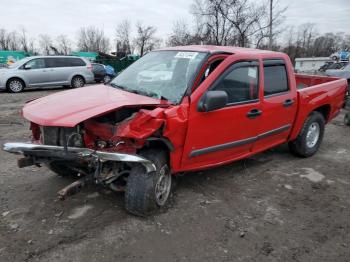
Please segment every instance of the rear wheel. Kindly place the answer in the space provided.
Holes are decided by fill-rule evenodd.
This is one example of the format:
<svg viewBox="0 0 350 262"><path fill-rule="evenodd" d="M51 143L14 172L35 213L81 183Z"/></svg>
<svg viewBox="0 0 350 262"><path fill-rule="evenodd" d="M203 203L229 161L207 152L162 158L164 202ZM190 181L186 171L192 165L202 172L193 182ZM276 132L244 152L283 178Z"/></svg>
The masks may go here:
<svg viewBox="0 0 350 262"><path fill-rule="evenodd" d="M109 83L111 81L111 77L109 75L105 75L103 80L105 84L106 83Z"/></svg>
<svg viewBox="0 0 350 262"><path fill-rule="evenodd" d="M71 87L74 88L76 88L83 87L85 84L84 78L80 76L74 76L72 79L71 83Z"/></svg>
<svg viewBox="0 0 350 262"><path fill-rule="evenodd" d="M17 78L12 78L14 79L10 79L7 83L7 87L6 85L8 91L12 93L17 93L22 92L25 86L23 81L22 80Z"/></svg>
<svg viewBox="0 0 350 262"><path fill-rule="evenodd" d="M132 214L140 216L146 216L155 212L166 205L170 195L172 186L172 177L168 163L167 153L163 150L155 149L147 149L140 153L140 154L154 163L157 169L155 172L147 173L145 168L141 165L136 165L132 168L127 180L127 183L125 193L125 207Z"/></svg>
<svg viewBox="0 0 350 262"><path fill-rule="evenodd" d="M305 122L302 129L299 134L297 138L293 141L289 142L289 147L292 153L298 156L303 157L310 157L316 153L323 139L325 123L325 119L321 113L315 111L311 113Z"/></svg>

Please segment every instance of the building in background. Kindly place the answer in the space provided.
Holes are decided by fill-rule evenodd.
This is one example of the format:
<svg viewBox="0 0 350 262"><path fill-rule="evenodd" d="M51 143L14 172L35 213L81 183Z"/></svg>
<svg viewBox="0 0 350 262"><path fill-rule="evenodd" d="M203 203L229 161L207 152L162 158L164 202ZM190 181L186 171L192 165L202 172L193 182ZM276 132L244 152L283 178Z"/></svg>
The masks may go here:
<svg viewBox="0 0 350 262"><path fill-rule="evenodd" d="M320 68L322 66L327 62L330 61L332 61L330 57L310 57L308 58L296 58L295 61L295 68L296 72L311 73L316 73Z"/></svg>

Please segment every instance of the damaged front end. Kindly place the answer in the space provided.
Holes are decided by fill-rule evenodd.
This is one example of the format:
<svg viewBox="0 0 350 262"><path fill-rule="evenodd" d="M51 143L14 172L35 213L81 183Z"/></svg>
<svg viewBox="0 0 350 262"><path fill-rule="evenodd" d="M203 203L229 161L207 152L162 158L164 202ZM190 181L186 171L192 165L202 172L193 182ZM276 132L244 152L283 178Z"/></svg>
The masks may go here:
<svg viewBox="0 0 350 262"><path fill-rule="evenodd" d="M180 151L177 146L182 144L185 137L187 120L186 107L182 106L152 107L125 107L84 121L73 127L42 126L31 122L32 138L32 143L5 143L3 148L6 152L23 155L18 161L18 166L22 167L45 164L52 170L62 175L66 172L77 174L81 178L60 191L58 196L62 199L77 192L85 185L89 183L101 184L110 188L115 191L123 191L127 182L128 174L135 164L142 165L147 172L156 172L156 165L140 154L143 148L156 144L165 147L172 155L169 161L177 163L180 159ZM176 125L178 129L176 132L172 131ZM51 166L56 166L55 171ZM57 166L62 169L57 171Z"/></svg>

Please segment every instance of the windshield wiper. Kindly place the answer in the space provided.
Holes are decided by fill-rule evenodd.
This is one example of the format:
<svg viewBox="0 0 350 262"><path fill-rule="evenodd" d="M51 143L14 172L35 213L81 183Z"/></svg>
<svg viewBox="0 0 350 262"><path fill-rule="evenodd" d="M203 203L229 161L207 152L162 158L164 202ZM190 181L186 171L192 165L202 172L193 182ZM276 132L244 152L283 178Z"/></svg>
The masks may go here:
<svg viewBox="0 0 350 262"><path fill-rule="evenodd" d="M108 84L115 88L121 89L127 91L129 91L126 87L118 85L113 83L110 83Z"/></svg>
<svg viewBox="0 0 350 262"><path fill-rule="evenodd" d="M144 94L144 95L159 99L164 100L168 100L167 98L161 95L160 96L155 92L149 90L142 89L137 91L141 92L140 93L140 94Z"/></svg>

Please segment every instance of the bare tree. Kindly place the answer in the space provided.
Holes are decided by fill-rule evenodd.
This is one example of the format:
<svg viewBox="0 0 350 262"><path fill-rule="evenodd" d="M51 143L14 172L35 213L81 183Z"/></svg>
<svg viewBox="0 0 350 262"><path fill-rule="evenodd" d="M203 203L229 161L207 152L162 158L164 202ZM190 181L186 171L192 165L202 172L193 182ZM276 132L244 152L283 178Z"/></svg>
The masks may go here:
<svg viewBox="0 0 350 262"><path fill-rule="evenodd" d="M130 54L132 49L131 44L130 38L131 32L131 23L128 21L130 20L124 20L118 24L115 30L116 36L116 50L118 53L122 53L125 55Z"/></svg>
<svg viewBox="0 0 350 262"><path fill-rule="evenodd" d="M26 51L24 52L36 53L35 46L35 41L33 38L29 38L28 34L27 33L27 29L26 31L25 27L21 26L19 29L19 35L18 39L20 47L20 49Z"/></svg>
<svg viewBox="0 0 350 262"><path fill-rule="evenodd" d="M245 47L252 43L251 38L255 36L259 31L268 26L268 25L262 27L261 24L262 19L266 16L266 10L264 5L259 5L248 0L220 0L221 3L218 7L222 16L226 18L232 25L235 29L237 34L237 44L240 46Z"/></svg>
<svg viewBox="0 0 350 262"><path fill-rule="evenodd" d="M17 32L13 31L9 33L8 34L8 44L9 50L18 50L20 49L19 38Z"/></svg>
<svg viewBox="0 0 350 262"><path fill-rule="evenodd" d="M84 27L79 30L78 35L78 43L77 45L80 51L101 52L107 53L109 51L110 47L109 39L104 35L104 31L96 27L92 26L88 27Z"/></svg>
<svg viewBox="0 0 350 262"><path fill-rule="evenodd" d="M60 35L58 36L57 36L56 40L58 53L64 55L68 55L70 54L72 50L71 46L71 42L66 35Z"/></svg>
<svg viewBox="0 0 350 262"><path fill-rule="evenodd" d="M141 57L142 56L147 52L152 50L158 43L159 45L159 39L156 39L154 35L156 31L156 28L152 26L148 26L144 25L140 22L136 23L137 35L135 39L135 44L138 49L139 49L140 53Z"/></svg>
<svg viewBox="0 0 350 262"><path fill-rule="evenodd" d="M45 55L49 55L53 45L52 40L50 36L46 34L43 34L39 35L39 44L40 52Z"/></svg>
<svg viewBox="0 0 350 262"><path fill-rule="evenodd" d="M235 40L234 27L229 21L227 17L228 8L222 8L222 5L228 0L194 0L192 7L192 14L196 17L197 32L197 36L201 35L201 37L206 44L225 45L234 44Z"/></svg>
<svg viewBox="0 0 350 262"><path fill-rule="evenodd" d="M173 24L172 32L167 42L167 45L171 46L188 45L193 43L193 38L187 24L184 20L177 20L179 21L175 21L174 26Z"/></svg>
<svg viewBox="0 0 350 262"><path fill-rule="evenodd" d="M4 29L0 29L0 49L3 50L19 50L20 48L19 42L18 35L15 31L9 32L8 32Z"/></svg>
<svg viewBox="0 0 350 262"><path fill-rule="evenodd" d="M19 35L20 33L19 40L22 48L25 52L29 52L29 43L28 43L29 41L27 36L27 32L25 28L23 27L22 26L19 30Z"/></svg>

